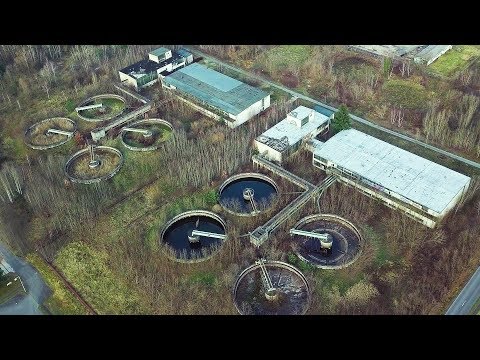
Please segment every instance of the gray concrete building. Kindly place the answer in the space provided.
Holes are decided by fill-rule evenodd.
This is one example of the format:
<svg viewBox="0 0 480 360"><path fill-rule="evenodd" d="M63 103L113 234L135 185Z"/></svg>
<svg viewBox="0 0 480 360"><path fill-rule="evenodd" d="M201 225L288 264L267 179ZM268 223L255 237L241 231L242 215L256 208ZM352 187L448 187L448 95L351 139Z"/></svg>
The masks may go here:
<svg viewBox="0 0 480 360"><path fill-rule="evenodd" d="M313 165L327 172L338 175L341 181L360 190L367 195L380 200L387 206L404 211L408 215L427 226L432 227L457 205L465 194L470 184L469 177L366 134L354 129L349 129L340 132L324 143L317 142L312 146L313 158Z"/></svg>
<svg viewBox="0 0 480 360"><path fill-rule="evenodd" d="M259 153L266 159L280 163L287 157L298 149L302 142L314 138L320 133L328 130L330 122L330 118L312 109L302 106L300 106L293 110L282 120L267 130L255 139L255 146Z"/></svg>
<svg viewBox="0 0 480 360"><path fill-rule="evenodd" d="M224 121L227 126L234 128L242 124L266 109L270 106L270 94L259 89L232 78L198 63L194 63L162 78L162 85L166 88L173 90L183 99L198 110L215 119Z"/></svg>

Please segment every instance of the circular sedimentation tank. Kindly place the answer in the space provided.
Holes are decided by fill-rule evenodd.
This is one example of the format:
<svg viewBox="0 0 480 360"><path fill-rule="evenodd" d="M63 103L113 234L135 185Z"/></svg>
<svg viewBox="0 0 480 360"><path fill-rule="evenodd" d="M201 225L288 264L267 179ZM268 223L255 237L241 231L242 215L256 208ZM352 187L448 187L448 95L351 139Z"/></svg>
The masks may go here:
<svg viewBox="0 0 480 360"><path fill-rule="evenodd" d="M315 238L296 234L292 236L292 246L294 251L299 258L319 268L326 269L337 269L347 267L357 260L362 251L364 242L362 235L353 223L336 215L330 214L313 214L298 221L294 226L294 229L315 233L328 235L326 239Z"/></svg>
<svg viewBox="0 0 480 360"><path fill-rule="evenodd" d="M125 98L119 95L113 94L101 94L89 98L83 101L77 108L92 105L102 104L103 106L99 108L82 110L76 110L78 116L82 119L87 121L94 122L108 121L120 115L125 111L126 107L126 102Z"/></svg>
<svg viewBox="0 0 480 360"><path fill-rule="evenodd" d="M219 200L220 204L224 210L232 214L242 216L254 216L261 212L266 210L272 206L277 198L278 194L278 188L275 182L267 176L259 173L242 173L230 177L219 187Z"/></svg>
<svg viewBox="0 0 480 360"><path fill-rule="evenodd" d="M25 143L33 149L42 150L50 149L64 144L72 138L77 128L76 124L72 119L61 117L54 117L37 122L28 128L25 132ZM71 134L64 134L55 132L57 130Z"/></svg>
<svg viewBox="0 0 480 360"><path fill-rule="evenodd" d="M160 234L160 246L164 249L167 256L174 260L181 262L199 262L205 260L213 255L219 248L225 240L224 238L218 238L210 236L196 235L191 232L194 230L226 236L226 224L222 218L213 212L201 210L194 210L179 214L166 223Z"/></svg>
<svg viewBox="0 0 480 360"><path fill-rule="evenodd" d="M173 133L173 126L168 122L162 119L154 118L150 118L137 121L128 126L124 127L121 132L120 136L122 144L127 148L133 151L151 151L156 150L161 146L169 139L170 139ZM125 128L136 129L142 130L143 132L126 131Z"/></svg>
<svg viewBox="0 0 480 360"><path fill-rule="evenodd" d="M304 275L295 267L287 263L279 261L265 261L264 268L267 272L273 286L270 290L266 288L263 274L262 265L258 262L243 270L239 275L234 286L233 295L235 305L239 313L243 315L302 315L306 313L310 305L311 297L311 292L307 281Z"/></svg>
<svg viewBox="0 0 480 360"><path fill-rule="evenodd" d="M124 159L122 153L118 150L114 148L106 146L98 146L94 148L95 158L92 162L90 150L89 148L83 149L74 154L67 162L65 166L65 172L67 176L72 182L87 184L99 182L110 178L118 172L123 164Z"/></svg>

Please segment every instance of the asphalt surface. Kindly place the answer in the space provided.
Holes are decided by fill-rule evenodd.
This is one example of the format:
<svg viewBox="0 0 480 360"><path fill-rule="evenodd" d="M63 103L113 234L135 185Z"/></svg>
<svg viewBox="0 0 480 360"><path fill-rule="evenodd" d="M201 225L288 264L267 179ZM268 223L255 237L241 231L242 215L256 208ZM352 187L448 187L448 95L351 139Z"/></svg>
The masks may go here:
<svg viewBox="0 0 480 360"><path fill-rule="evenodd" d="M200 51L187 47L190 52L209 60L217 63L231 70L261 81L271 86L284 91L294 96L311 102L325 108L333 111L337 111L337 109L314 99L292 90L286 87L268 80L260 76L253 74L248 71L238 68L215 58ZM480 163L475 162L452 153L428 144L408 136L389 129L376 124L363 118L350 114L352 120L366 125L413 143L454 159L478 169L480 169Z"/></svg>
<svg viewBox="0 0 480 360"><path fill-rule="evenodd" d="M445 314L448 315L466 315L470 314L472 307L479 298L480 300L480 267L479 267L453 302Z"/></svg>
<svg viewBox="0 0 480 360"><path fill-rule="evenodd" d="M38 308L48 297L51 293L50 289L43 280L37 270L27 262L17 257L7 249L4 245L0 243L0 252L6 261L21 278L27 291L27 295L20 297L18 296L5 303L0 305L0 315L41 315L44 313Z"/></svg>

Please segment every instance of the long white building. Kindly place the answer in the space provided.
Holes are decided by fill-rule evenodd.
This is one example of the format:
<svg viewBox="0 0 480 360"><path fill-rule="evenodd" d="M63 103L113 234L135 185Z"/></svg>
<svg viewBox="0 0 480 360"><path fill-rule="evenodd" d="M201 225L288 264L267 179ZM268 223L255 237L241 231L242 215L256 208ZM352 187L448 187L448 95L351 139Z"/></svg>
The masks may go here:
<svg viewBox="0 0 480 360"><path fill-rule="evenodd" d="M315 137L323 131L328 131L330 122L330 118L312 109L303 106L299 106L288 114L285 118L267 130L255 139L255 147L261 155L269 160L280 163L288 156L299 148L303 140L307 140Z"/></svg>
<svg viewBox="0 0 480 360"><path fill-rule="evenodd" d="M337 174L341 181L357 188L369 196L379 199L389 207L400 209L415 219L430 227L434 227L461 199L469 187L470 181L469 177L366 134L354 129L349 129L340 132L324 143L316 143L313 149L313 165L330 173Z"/></svg>

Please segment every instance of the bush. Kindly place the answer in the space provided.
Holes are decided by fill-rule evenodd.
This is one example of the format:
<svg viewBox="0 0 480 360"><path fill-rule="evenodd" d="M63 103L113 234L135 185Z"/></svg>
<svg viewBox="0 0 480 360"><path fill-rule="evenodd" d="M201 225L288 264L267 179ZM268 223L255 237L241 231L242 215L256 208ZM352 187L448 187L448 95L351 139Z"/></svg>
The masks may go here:
<svg viewBox="0 0 480 360"><path fill-rule="evenodd" d="M289 253L287 256L287 262L296 267L301 271L304 272L309 272L313 271L317 268L316 267L307 262L304 261L300 259L293 253Z"/></svg>
<svg viewBox="0 0 480 360"><path fill-rule="evenodd" d="M219 200L219 196L218 192L214 189L211 190L205 193L204 198L207 205L208 206L210 207L216 204Z"/></svg>
<svg viewBox="0 0 480 360"><path fill-rule="evenodd" d="M71 99L70 99L65 102L65 108L68 114L72 113L75 110L76 106L75 102Z"/></svg>
<svg viewBox="0 0 480 360"><path fill-rule="evenodd" d="M8 137L6 137L3 141L3 148L5 152L6 157L9 157L15 160L22 160L26 158L27 152L26 146L24 145L23 141L19 139L15 139Z"/></svg>

